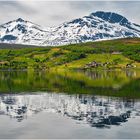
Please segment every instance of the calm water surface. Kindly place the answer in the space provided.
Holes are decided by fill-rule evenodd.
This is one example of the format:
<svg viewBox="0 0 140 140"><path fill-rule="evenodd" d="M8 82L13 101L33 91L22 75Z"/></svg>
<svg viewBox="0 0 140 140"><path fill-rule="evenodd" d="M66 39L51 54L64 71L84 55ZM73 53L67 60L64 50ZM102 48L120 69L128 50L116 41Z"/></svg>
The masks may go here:
<svg viewBox="0 0 140 140"><path fill-rule="evenodd" d="M113 71L87 72L33 72L19 72L15 71L11 72L3 71L0 72L0 138L71 138L140 138L140 100L140 71L123 71L117 72Z"/></svg>

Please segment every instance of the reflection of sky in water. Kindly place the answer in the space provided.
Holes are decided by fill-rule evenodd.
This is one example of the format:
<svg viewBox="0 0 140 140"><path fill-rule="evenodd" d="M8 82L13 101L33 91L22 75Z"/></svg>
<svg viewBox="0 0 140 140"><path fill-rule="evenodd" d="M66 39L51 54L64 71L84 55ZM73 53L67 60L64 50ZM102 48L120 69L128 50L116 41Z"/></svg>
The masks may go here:
<svg viewBox="0 0 140 140"><path fill-rule="evenodd" d="M35 93L36 94L32 94L26 95L28 94L16 95L1 95L0 98L0 114L3 115L7 115L18 120L19 122L26 118L27 118L32 115L43 111L57 113L70 118L76 120L80 122L89 124L91 127L106 128L110 128L111 125L120 125L121 123L125 123L130 120L129 119L129 118L133 119L138 116L140 116L140 102L136 100L132 99L126 99L110 97L95 96L89 95L67 95L63 94L47 93L42 93L39 94Z"/></svg>

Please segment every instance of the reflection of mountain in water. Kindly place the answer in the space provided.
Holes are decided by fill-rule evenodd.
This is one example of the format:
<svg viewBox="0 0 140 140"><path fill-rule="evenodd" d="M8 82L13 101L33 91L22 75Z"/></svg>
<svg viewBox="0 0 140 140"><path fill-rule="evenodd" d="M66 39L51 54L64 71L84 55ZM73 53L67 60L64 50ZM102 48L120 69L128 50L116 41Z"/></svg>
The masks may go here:
<svg viewBox="0 0 140 140"><path fill-rule="evenodd" d="M128 121L128 118L133 118L136 116L140 116L140 102L133 100L124 99L108 97L93 96L85 95L71 95L48 93L40 93L42 94L26 95L28 94L20 95L1 95L0 98L0 114L3 115L7 115L11 117L11 118L15 118L19 121L25 119L30 115L38 113L42 111L58 113L71 118L82 122L87 123L92 127L99 127L103 128L105 127L109 128L112 125L119 125L124 122Z"/></svg>

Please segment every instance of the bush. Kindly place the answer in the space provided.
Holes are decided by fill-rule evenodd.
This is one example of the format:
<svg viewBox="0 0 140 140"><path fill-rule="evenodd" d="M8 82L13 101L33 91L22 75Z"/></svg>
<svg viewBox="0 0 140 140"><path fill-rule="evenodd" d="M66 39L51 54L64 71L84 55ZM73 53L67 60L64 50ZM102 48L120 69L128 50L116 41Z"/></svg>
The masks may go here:
<svg viewBox="0 0 140 140"><path fill-rule="evenodd" d="M53 53L52 55L53 57L57 57L61 55L63 55L63 54L62 50L60 50L58 51Z"/></svg>
<svg viewBox="0 0 140 140"><path fill-rule="evenodd" d="M66 54L67 61L69 62L75 60L82 59L80 58L85 58L86 56L86 54L82 53L78 53L73 52Z"/></svg>

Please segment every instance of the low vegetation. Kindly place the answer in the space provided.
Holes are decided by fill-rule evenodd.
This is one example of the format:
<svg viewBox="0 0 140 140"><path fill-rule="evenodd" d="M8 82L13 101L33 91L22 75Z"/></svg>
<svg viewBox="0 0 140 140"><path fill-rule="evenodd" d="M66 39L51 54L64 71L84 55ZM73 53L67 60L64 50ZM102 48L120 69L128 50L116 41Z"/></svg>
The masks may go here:
<svg viewBox="0 0 140 140"><path fill-rule="evenodd" d="M56 47L42 47L30 46L32 47L21 45L13 45L1 44L0 47L0 69L44 69L64 69L62 68L69 69L114 69L135 68L140 68L140 39L138 38L128 38L126 39L121 39L106 41L94 42L82 43Z"/></svg>

